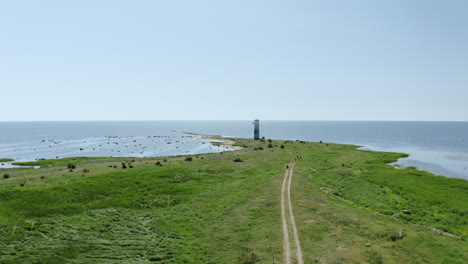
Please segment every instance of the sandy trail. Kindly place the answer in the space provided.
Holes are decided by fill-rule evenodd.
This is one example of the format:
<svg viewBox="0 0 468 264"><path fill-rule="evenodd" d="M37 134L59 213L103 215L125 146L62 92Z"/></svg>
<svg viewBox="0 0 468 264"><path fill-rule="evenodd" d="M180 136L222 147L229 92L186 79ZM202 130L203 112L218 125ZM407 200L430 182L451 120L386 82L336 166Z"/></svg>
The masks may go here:
<svg viewBox="0 0 468 264"><path fill-rule="evenodd" d="M287 180L289 172L289 169L287 169L285 175L282 186L281 197L281 210L282 214L283 232L283 243L284 259L284 263L287 264L291 264L291 250L289 238L289 231L286 213L285 197L286 191ZM292 165L290 164L287 166L289 167Z"/></svg>
<svg viewBox="0 0 468 264"><path fill-rule="evenodd" d="M291 257L292 253L289 232L291 228L292 230L296 254L296 262L299 264L304 264L303 260L302 251L295 221L295 217L294 217L291 199L291 192L290 192L293 173L294 163L287 165L287 168L283 182L282 188L281 199L281 206L283 229L283 237L284 259L284 264L291 264ZM289 223L288 220L287 213L289 216ZM285 200L287 197L287 205Z"/></svg>

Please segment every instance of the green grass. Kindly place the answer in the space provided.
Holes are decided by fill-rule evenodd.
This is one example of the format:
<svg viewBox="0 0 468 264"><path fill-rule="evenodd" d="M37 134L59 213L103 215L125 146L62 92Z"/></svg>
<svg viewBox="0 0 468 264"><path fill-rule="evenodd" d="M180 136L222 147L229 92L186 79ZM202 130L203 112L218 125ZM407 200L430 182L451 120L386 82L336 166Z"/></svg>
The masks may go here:
<svg viewBox="0 0 468 264"><path fill-rule="evenodd" d="M185 161L185 157L137 158L74 158L39 161L28 166L41 166L40 169L22 168L1 170L11 175L9 179L0 179L0 263L248 263L252 259L257 259L257 263L282 263L282 235L281 231L280 190L286 164L301 156L296 165L293 183L293 205L306 263L336 263L342 261L346 263L463 263L468 257L466 213L468 206L467 196L468 181L447 178L412 169L396 169L386 164L405 154L359 151L353 146L329 144L272 141L273 148L267 148L269 142L235 139L237 144L248 148L240 151L191 156L192 162ZM445 237L421 225L433 226L453 233L461 238ZM121 169L121 162L132 164L133 168ZM77 168L70 172L67 168L68 163L76 164ZM412 215L403 214L401 210L410 210ZM244 162L233 162L237 157ZM264 150L255 152L261 146Z"/></svg>
<svg viewBox="0 0 468 264"><path fill-rule="evenodd" d="M223 144L223 142L217 142L213 141L209 143L212 144L214 146L222 146Z"/></svg>
<svg viewBox="0 0 468 264"><path fill-rule="evenodd" d="M0 162L9 162L14 161L14 159L8 158L0 158Z"/></svg>

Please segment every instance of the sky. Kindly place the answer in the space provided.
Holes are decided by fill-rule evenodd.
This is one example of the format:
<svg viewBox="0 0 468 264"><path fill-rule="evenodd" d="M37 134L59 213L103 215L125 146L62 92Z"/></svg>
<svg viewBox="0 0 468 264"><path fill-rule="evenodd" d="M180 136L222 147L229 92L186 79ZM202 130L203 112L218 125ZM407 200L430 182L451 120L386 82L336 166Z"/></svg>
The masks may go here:
<svg viewBox="0 0 468 264"><path fill-rule="evenodd" d="M399 0L377 1L373 0L339 1L290 0L182 1L135 0L129 1L112 0L90 1L15 0L0 2L0 121L127 120L307 120L359 120L468 121L468 0Z"/></svg>

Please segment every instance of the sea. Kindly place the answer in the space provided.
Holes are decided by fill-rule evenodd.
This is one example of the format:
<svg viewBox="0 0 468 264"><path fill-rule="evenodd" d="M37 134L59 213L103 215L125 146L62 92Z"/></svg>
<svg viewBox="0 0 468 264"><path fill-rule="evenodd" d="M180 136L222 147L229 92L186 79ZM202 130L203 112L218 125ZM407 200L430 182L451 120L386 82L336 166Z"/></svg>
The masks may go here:
<svg viewBox="0 0 468 264"><path fill-rule="evenodd" d="M245 121L102 121L46 122L0 122L0 158L11 158L17 161L29 161L80 156L141 157L152 157L219 152L229 150L224 147L211 145L209 141L198 135L217 135L228 137L253 138L253 121ZM404 167L413 166L441 176L468 179L468 122L437 122L363 121L260 121L260 134L266 138L288 140L321 141L325 142L357 145L368 151L383 151L408 153L410 157L400 159L393 164ZM15 167L9 162L2 162L0 168Z"/></svg>

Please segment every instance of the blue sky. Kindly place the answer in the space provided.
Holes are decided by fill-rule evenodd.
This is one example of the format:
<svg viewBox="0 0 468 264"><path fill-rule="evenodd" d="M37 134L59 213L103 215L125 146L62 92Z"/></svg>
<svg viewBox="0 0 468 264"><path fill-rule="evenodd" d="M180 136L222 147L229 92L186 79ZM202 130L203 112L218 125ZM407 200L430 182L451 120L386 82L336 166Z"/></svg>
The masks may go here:
<svg viewBox="0 0 468 264"><path fill-rule="evenodd" d="M468 121L468 1L392 0L333 1L273 1L202 1L115 1L17 1L0 2L0 121L81 120L244 120L259 118L265 120L447 120Z"/></svg>

